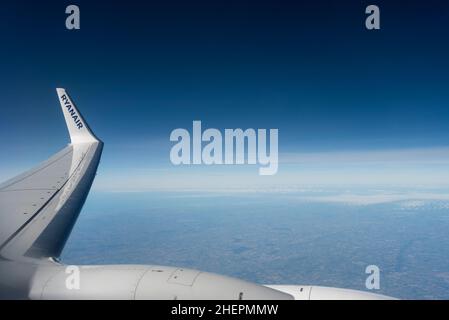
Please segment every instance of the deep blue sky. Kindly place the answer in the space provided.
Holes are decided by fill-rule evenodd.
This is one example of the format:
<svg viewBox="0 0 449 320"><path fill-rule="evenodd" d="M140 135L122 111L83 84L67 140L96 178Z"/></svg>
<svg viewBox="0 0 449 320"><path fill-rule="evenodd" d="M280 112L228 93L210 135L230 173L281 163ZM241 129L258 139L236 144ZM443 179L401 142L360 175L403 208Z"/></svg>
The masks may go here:
<svg viewBox="0 0 449 320"><path fill-rule="evenodd" d="M104 165L106 169L114 170L128 166L152 169L157 161L168 163L169 135L174 128L191 126L192 120L202 120L204 126L219 128L280 128L280 151L285 153L384 150L443 147L449 144L449 1L172 1L130 1L113 1L11 1L0 5L0 112L1 178L42 160L65 144L68 140L54 88L60 86L67 88L98 136L106 142ZM73 2L81 8L81 31L65 30L65 7ZM365 30L365 6L376 3L381 8L381 31Z"/></svg>

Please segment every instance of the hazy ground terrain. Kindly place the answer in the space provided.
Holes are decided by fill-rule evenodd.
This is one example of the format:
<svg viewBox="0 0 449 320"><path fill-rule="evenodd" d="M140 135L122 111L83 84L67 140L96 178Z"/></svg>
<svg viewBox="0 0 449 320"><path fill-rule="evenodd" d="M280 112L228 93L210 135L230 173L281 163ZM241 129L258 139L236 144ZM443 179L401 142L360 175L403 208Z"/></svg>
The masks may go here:
<svg viewBox="0 0 449 320"><path fill-rule="evenodd" d="M104 193L92 192L68 242L62 258L66 264L109 264L114 263L155 264L187 267L229 275L260 283L275 284L308 284L365 289L365 267L374 263L381 268L381 289L376 292L403 298L449 299L449 201L445 190L418 192L411 190L375 190L345 189L333 190L310 189L270 193L261 192L219 193Z"/></svg>

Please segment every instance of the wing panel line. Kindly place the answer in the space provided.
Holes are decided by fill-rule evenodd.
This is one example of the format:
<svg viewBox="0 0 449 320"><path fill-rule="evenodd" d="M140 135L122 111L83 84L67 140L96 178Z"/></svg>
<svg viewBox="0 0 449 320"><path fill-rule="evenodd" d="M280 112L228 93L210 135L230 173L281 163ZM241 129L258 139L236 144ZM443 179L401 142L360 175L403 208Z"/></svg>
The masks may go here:
<svg viewBox="0 0 449 320"><path fill-rule="evenodd" d="M22 181L43 170L48 167L54 163L58 161L70 153L74 152L73 151L73 149L71 149L56 159L52 161L46 165L42 167L37 170L31 172L27 175L18 180L16 180L7 185L3 186L0 190L1 191L17 183Z"/></svg>

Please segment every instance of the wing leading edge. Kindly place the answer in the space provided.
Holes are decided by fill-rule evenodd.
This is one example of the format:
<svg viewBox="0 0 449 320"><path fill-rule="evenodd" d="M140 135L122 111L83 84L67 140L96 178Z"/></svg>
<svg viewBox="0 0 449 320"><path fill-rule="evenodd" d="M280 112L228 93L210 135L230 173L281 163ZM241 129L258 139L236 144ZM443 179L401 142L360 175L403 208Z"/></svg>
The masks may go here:
<svg viewBox="0 0 449 320"><path fill-rule="evenodd" d="M100 160L103 144L92 132L73 102L65 90L58 88L57 92L71 139L71 144L38 166L0 185L0 257L12 260L55 257L59 256L82 208L91 186Z"/></svg>

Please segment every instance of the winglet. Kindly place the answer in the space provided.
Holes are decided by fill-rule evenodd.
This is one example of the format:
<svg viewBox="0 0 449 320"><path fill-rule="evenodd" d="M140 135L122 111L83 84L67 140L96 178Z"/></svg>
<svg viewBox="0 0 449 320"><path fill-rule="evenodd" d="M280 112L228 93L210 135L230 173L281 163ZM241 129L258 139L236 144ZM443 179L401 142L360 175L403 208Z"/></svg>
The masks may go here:
<svg viewBox="0 0 449 320"><path fill-rule="evenodd" d="M70 137L72 144L78 143L91 142L95 142L99 140L92 132L84 119L81 114L77 109L75 105L65 89L61 88L56 89L61 106L68 129Z"/></svg>

